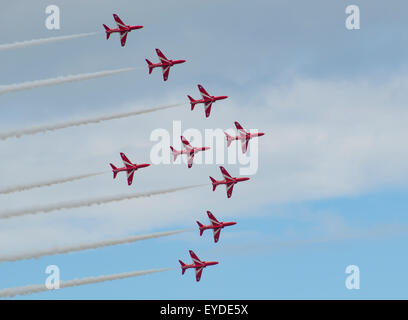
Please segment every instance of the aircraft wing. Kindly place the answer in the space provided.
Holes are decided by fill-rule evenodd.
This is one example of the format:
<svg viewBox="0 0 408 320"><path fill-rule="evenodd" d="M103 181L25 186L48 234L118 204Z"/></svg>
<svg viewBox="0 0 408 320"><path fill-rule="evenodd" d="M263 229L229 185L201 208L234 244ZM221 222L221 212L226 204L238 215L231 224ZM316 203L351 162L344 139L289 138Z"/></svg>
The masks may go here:
<svg viewBox="0 0 408 320"><path fill-rule="evenodd" d="M130 186L132 184L134 173L135 170L129 170L131 171L127 171L127 175L128 185Z"/></svg>
<svg viewBox="0 0 408 320"><path fill-rule="evenodd" d="M227 171L223 166L220 166L220 169L223 176L225 180L230 181L232 181L233 180L229 173Z"/></svg>
<svg viewBox="0 0 408 320"><path fill-rule="evenodd" d="M193 164L194 158L194 152L192 152L189 154L188 163L188 168L191 168Z"/></svg>
<svg viewBox="0 0 408 320"><path fill-rule="evenodd" d="M196 280L197 282L200 281L202 273L204 267L199 267L195 269L196 275Z"/></svg>
<svg viewBox="0 0 408 320"><path fill-rule="evenodd" d="M228 183L227 185L226 183L227 198L230 198L232 195L234 184L235 183Z"/></svg>
<svg viewBox="0 0 408 320"><path fill-rule="evenodd" d="M162 66L163 78L164 81L167 81L169 74L170 69L170 65L166 65L168 66Z"/></svg>
<svg viewBox="0 0 408 320"><path fill-rule="evenodd" d="M200 85L198 85L198 88L201 94L204 99L206 98L210 99L208 98L212 98L211 97L205 89Z"/></svg>
<svg viewBox="0 0 408 320"><path fill-rule="evenodd" d="M162 63L167 64L170 62L169 59L167 59L165 55L158 49L156 49L156 52L159 58Z"/></svg>
<svg viewBox="0 0 408 320"><path fill-rule="evenodd" d="M214 238L214 242L217 243L219 239L221 230L221 228L215 228L217 229L213 229Z"/></svg>
<svg viewBox="0 0 408 320"><path fill-rule="evenodd" d="M191 249L189 252L192 259L195 264L200 264L202 263L200 259L197 256Z"/></svg>
<svg viewBox="0 0 408 320"><path fill-rule="evenodd" d="M183 136L181 136L181 140L184 146L187 150L188 151L190 152L193 148L187 139Z"/></svg>
<svg viewBox="0 0 408 320"><path fill-rule="evenodd" d="M132 167L133 166L132 162L128 159L124 153L120 153L122 160L126 168Z"/></svg>
<svg viewBox="0 0 408 320"><path fill-rule="evenodd" d="M212 225L214 226L219 224L219 222L215 217L210 211L207 211L207 214Z"/></svg>
<svg viewBox="0 0 408 320"><path fill-rule="evenodd" d="M246 139L241 141L242 147L242 152L245 153L246 153L248 147L249 139Z"/></svg>
<svg viewBox="0 0 408 320"><path fill-rule="evenodd" d="M205 108L205 114L207 118L209 117L211 112L212 102L208 102L204 104Z"/></svg>
<svg viewBox="0 0 408 320"><path fill-rule="evenodd" d="M126 26L120 18L115 14L113 14L114 19L119 29L126 29Z"/></svg>
<svg viewBox="0 0 408 320"><path fill-rule="evenodd" d="M245 129L236 121L235 124L236 127L238 132L239 132L240 135L244 135L244 137L247 133Z"/></svg>
<svg viewBox="0 0 408 320"><path fill-rule="evenodd" d="M124 47L126 43L128 32L129 31L124 31L126 32L121 32L120 34L121 46Z"/></svg>

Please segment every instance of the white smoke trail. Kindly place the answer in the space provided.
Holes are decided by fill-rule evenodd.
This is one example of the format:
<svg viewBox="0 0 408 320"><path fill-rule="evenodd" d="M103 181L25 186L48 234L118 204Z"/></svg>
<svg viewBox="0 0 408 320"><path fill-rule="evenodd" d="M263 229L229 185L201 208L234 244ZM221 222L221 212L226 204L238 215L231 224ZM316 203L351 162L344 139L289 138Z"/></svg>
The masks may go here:
<svg viewBox="0 0 408 320"><path fill-rule="evenodd" d="M94 32L90 33L86 33L71 35L55 37L51 37L47 38L37 39L26 41L12 43L8 44L4 44L0 45L0 51L8 50L12 49L23 48L31 46L44 44L54 42L73 39L90 36L98 34L96 33L98 32Z"/></svg>
<svg viewBox="0 0 408 320"><path fill-rule="evenodd" d="M89 73L74 75L64 76L42 80L39 80L28 82L0 86L0 94L8 93L18 91L27 90L35 88L55 85L72 82L87 80L97 78L104 77L121 73L131 71L136 69L134 68L124 68L120 69L106 71L102 71L93 73Z"/></svg>
<svg viewBox="0 0 408 320"><path fill-rule="evenodd" d="M200 185L195 185L161 190L143 193L136 193L120 195L112 196L107 196L98 198L83 200L71 201L58 203L45 206L41 206L28 208L24 209L6 211L0 213L0 219L3 219L21 216L42 213L46 213L59 210L77 208L86 206L99 205L107 203L120 201L139 198L150 197L156 195L166 194L198 187L206 185L204 184Z"/></svg>
<svg viewBox="0 0 408 320"><path fill-rule="evenodd" d="M66 281L60 281L60 289L63 288L71 287L89 284L101 283L101 282L117 280L145 275L171 270L173 268L163 268L161 269L155 269L140 271L135 271L116 274L108 275L104 275L95 277L91 277ZM57 290L55 289L49 289L43 284L39 284L35 285L29 285L21 287L9 288L0 290L0 297L6 298L9 297L13 297L17 295L29 295L29 294L42 292L50 290Z"/></svg>
<svg viewBox="0 0 408 320"><path fill-rule="evenodd" d="M36 259L44 256L60 254L64 254L73 252L82 251L116 245L136 242L138 241L168 236L178 234L189 230L175 230L177 231L160 232L151 234L134 236L129 236L127 237L109 240L97 241L90 243L60 247L50 248L50 249L34 252L0 256L0 262L12 262L20 260L32 259Z"/></svg>
<svg viewBox="0 0 408 320"><path fill-rule="evenodd" d="M25 135L33 135L38 133L57 130L66 128L71 127L97 123L105 121L118 119L148 113L184 105L184 103L179 103L177 104L173 104L134 111L130 111L115 113L99 116L85 118L53 124L33 127L24 129L10 131L4 133L0 133L0 140L3 140L14 137L18 138Z"/></svg>
<svg viewBox="0 0 408 320"><path fill-rule="evenodd" d="M93 173L85 174L75 176L57 179L49 180L31 184L24 185L20 185L9 187L2 189L0 189L0 194L7 194L11 193L20 192L36 188L44 187L59 184L70 182L95 176L102 174L106 172L97 172Z"/></svg>

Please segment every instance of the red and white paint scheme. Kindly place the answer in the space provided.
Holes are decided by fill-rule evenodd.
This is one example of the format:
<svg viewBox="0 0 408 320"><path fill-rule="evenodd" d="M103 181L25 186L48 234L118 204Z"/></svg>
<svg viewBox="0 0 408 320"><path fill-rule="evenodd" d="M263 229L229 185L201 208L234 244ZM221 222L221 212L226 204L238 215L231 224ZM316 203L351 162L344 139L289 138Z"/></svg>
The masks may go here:
<svg viewBox="0 0 408 320"><path fill-rule="evenodd" d="M172 153L175 161L179 155L187 154L189 158L188 159L188 168L191 168L193 164L194 156L197 152L204 151L210 149L210 147L195 147L191 146L191 145L187 139L182 136L181 135L181 140L185 148L186 149L178 151L171 146L170 147Z"/></svg>
<svg viewBox="0 0 408 320"><path fill-rule="evenodd" d="M210 176L210 179L212 183L213 189L214 192L216 188L219 185L226 185L227 197L228 198L230 198L232 194L234 185L239 182L246 181L250 179L251 178L245 177L231 177L231 176L223 166L219 166L222 174L224 178L224 180L216 180Z"/></svg>
<svg viewBox="0 0 408 320"><path fill-rule="evenodd" d="M198 88L202 96L202 99L196 100L194 100L191 96L187 95L190 101L191 106L191 110L194 110L195 105L198 104L203 103L205 108L205 114L207 118L210 116L212 104L218 100L222 100L228 98L228 96L213 96L209 95L207 91L199 84L198 83Z"/></svg>
<svg viewBox="0 0 408 320"><path fill-rule="evenodd" d="M104 24L102 25L105 29L106 35L106 39L110 39L109 38L112 33L120 33L121 46L124 47L126 43L127 38L127 34L133 30L135 30L143 28L143 26L139 25L132 26L124 24L122 20L115 14L113 14L114 19L118 27L118 28L114 29L110 29L109 27Z"/></svg>
<svg viewBox="0 0 408 320"><path fill-rule="evenodd" d="M213 231L214 238L214 242L217 243L219 239L221 230L225 227L234 225L237 223L235 222L221 222L217 220L213 214L209 211L207 211L207 214L211 223L210 225L204 225L202 224L198 221L196 221L199 227L200 235L201 237L203 233L203 232L208 229L212 229Z"/></svg>
<svg viewBox="0 0 408 320"><path fill-rule="evenodd" d="M245 153L247 152L249 140L253 138L262 136L265 134L261 132L259 133L250 133L245 130L237 121L235 121L235 125L238 131L239 135L237 136L231 136L226 132L224 132L226 136L227 140L227 147L229 147L234 140L240 140L242 145L242 152Z"/></svg>
<svg viewBox="0 0 408 320"><path fill-rule="evenodd" d="M163 76L163 81L167 81L169 74L170 69L172 66L186 62L186 60L173 60L166 58L166 57L160 50L156 48L156 52L159 58L160 62L155 64L150 61L147 59L145 59L148 65L149 70L149 74L151 74L154 68L160 67L162 68Z"/></svg>
<svg viewBox="0 0 408 320"><path fill-rule="evenodd" d="M145 163L141 164L137 164L133 163L128 159L124 153L120 153L120 155L122 159L125 166L121 168L118 168L111 163L110 164L111 167L113 172L113 179L115 179L118 173L123 171L127 173L127 179L129 187L132 184L134 173L136 170L150 166L150 164Z"/></svg>
<svg viewBox="0 0 408 320"><path fill-rule="evenodd" d="M185 271L190 268L195 268L196 276L196 282L200 281L203 269L208 266L215 265L219 263L215 261L201 261L197 256L192 250L189 250L189 252L193 262L192 264L186 264L179 260L180 265L181 263L182 275L184 275Z"/></svg>

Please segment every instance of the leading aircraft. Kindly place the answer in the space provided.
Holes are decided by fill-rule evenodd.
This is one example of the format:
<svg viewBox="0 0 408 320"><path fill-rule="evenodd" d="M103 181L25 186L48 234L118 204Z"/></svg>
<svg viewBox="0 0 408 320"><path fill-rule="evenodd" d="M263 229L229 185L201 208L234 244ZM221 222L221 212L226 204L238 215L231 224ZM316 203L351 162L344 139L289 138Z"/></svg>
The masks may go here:
<svg viewBox="0 0 408 320"><path fill-rule="evenodd" d="M257 133L252 133L248 132L236 121L235 120L235 125L238 131L239 135L237 136L231 136L226 132L224 132L226 136L227 140L227 147L229 147L230 146L232 141L236 140L240 140L242 145L242 153L246 153L248 146L249 140L255 137L259 137L264 135L265 134L261 132Z"/></svg>
<svg viewBox="0 0 408 320"><path fill-rule="evenodd" d="M210 116L212 104L217 101L220 100L228 98L228 96L213 96L209 95L207 91L199 84L198 83L198 88L202 96L202 99L194 100L191 96L187 95L190 101L191 106L191 110L194 110L195 105L198 104L203 103L205 108L205 114L207 118Z"/></svg>
<svg viewBox="0 0 408 320"><path fill-rule="evenodd" d="M118 28L114 29L110 29L107 25L103 24L103 26L105 29L106 35L106 39L110 39L109 38L112 33L120 33L121 46L124 47L126 43L127 38L127 34L133 30L140 29L144 27L140 25L137 25L133 26L124 24L122 20L115 14L113 14L114 19L118 27Z"/></svg>
<svg viewBox="0 0 408 320"><path fill-rule="evenodd" d="M145 163L141 164L137 164L133 163L128 159L124 153L120 153L120 155L122 159L125 166L126 167L118 168L116 166L111 163L110 164L111 167L113 172L113 179L115 179L118 173L124 171L127 173L127 181L129 186L132 184L134 173L136 170L150 166L150 164Z"/></svg>
<svg viewBox="0 0 408 320"><path fill-rule="evenodd" d="M149 74L151 74L154 68L161 67L162 67L163 77L163 81L167 81L169 74L170 69L172 66L186 62L186 60L173 60L166 58L166 57L160 50L156 48L156 52L159 58L160 62L155 64L151 62L147 59L145 59L148 65L149 69Z"/></svg>
<svg viewBox="0 0 408 320"><path fill-rule="evenodd" d="M222 174L224 178L224 180L216 180L210 176L210 179L212 183L213 189L214 192L216 188L216 187L223 184L226 185L227 197L228 198L230 198L232 194L234 185L239 182L246 181L250 179L251 178L245 177L232 177L223 166L219 166Z"/></svg>
<svg viewBox="0 0 408 320"><path fill-rule="evenodd" d="M178 151L171 146L170 147L170 148L174 157L174 161L176 160L178 155L186 154L189 156L188 161L188 168L192 168L195 153L202 151L204 151L210 149L210 147L193 147L185 137L181 136L181 140L185 148L186 149Z"/></svg>
<svg viewBox="0 0 408 320"><path fill-rule="evenodd" d="M209 211L207 211L207 214L211 223L210 225L204 225L202 224L198 221L196 221L199 227L200 235L201 237L203 233L203 232L208 229L212 229L213 231L214 238L214 242L217 243L219 239L221 230L225 227L234 225L237 223L235 222L221 222L217 220L213 214Z"/></svg>
<svg viewBox="0 0 408 320"><path fill-rule="evenodd" d="M190 268L195 268L196 276L196 282L200 281L203 269L208 266L215 265L219 263L215 261L201 261L197 256L192 250L189 250L189 252L193 262L192 264L186 264L179 260L179 262L181 266L182 271L182 275L184 275L185 271Z"/></svg>

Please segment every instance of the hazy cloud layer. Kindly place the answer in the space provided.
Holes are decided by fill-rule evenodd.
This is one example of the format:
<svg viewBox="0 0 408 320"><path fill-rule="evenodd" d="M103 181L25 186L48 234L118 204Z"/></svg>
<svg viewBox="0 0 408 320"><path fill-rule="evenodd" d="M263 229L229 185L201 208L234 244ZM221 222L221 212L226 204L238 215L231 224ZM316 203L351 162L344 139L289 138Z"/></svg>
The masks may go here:
<svg viewBox="0 0 408 320"><path fill-rule="evenodd" d="M84 222L83 228L101 232L119 234L176 224L192 222L206 208L214 208L214 212L227 216L244 214L250 209L273 203L286 203L364 193L388 186L406 186L408 167L408 153L401 146L407 138L405 123L408 115L406 111L403 92L408 89L408 79L403 75L396 75L379 84L363 78L355 81L323 81L300 78L286 85L266 85L251 94L241 93L215 105L210 119L204 119L202 112L192 112L188 109L163 111L164 117L159 122L156 116L145 116L143 120L125 119L119 122L99 125L90 130L84 127L51 134L46 137L4 141L0 147L9 150L2 159L6 165L2 166L2 186L7 187L7 181L15 181L15 174L20 166L37 170L27 170L24 179L35 180L42 172L57 173L62 165L67 173L91 168L103 169L123 151L135 162L148 161L153 142L149 141L150 132L159 127L172 131L172 119L182 119L183 130L190 128L230 128L235 119L247 128L256 128L266 133L259 141L259 172L247 183L237 185L231 199L227 200L224 188L212 192L208 176L221 177L217 165L193 166L192 170L183 165L164 165L152 166L149 171L137 173L131 189L139 190L153 189L160 185L197 182L208 183L208 188L169 195L160 199L167 204L164 210L162 203L148 199L138 199L137 209L130 203L120 203L102 206L96 210L89 208L67 214L67 221L53 218L36 220L29 219L34 226L44 228L51 226L61 228L60 241L73 232L72 227L64 224L71 219ZM49 202L50 197L64 201L80 196L85 192L91 197L129 191L124 176L112 181L112 177L106 175L69 186L60 185L45 192L32 192L14 196L8 195L5 209L13 211L23 202L29 207ZM3 227L4 236L19 243L19 225L6 221ZM26 150L32 156L19 158L19 164L12 162L20 150ZM227 166L231 174L238 174L237 166ZM42 239L37 239L32 245L40 245ZM80 137L81 145L75 143ZM127 129L118 131L118 126ZM52 151L49 145L56 145Z"/></svg>

